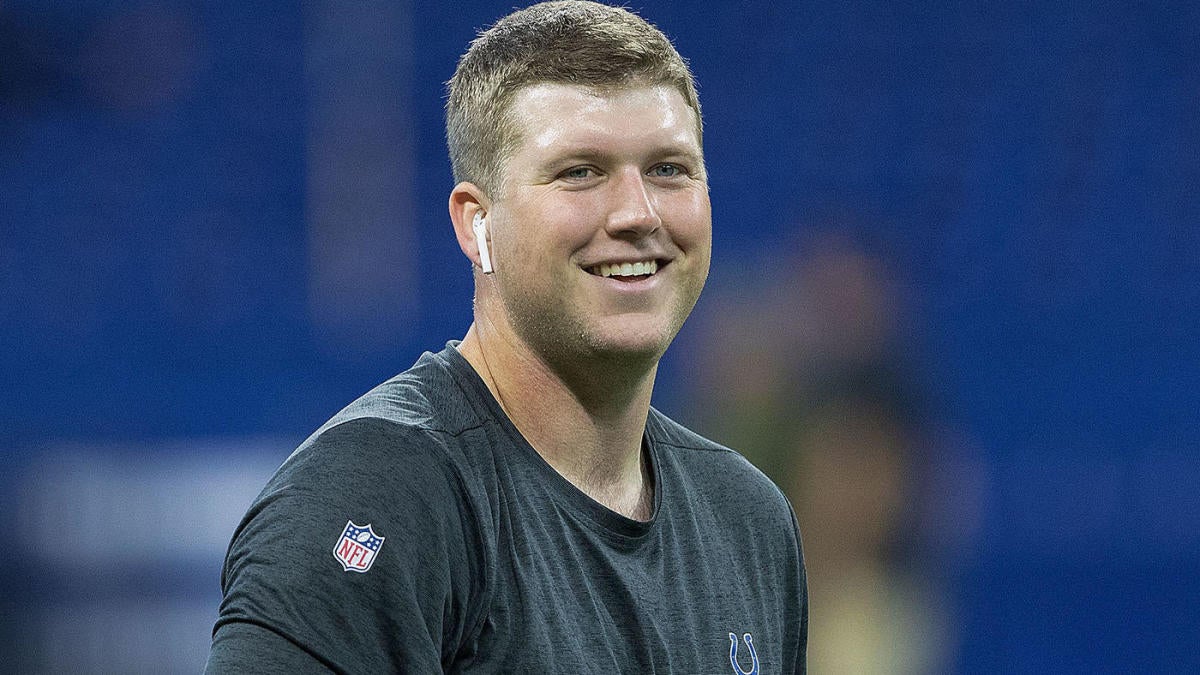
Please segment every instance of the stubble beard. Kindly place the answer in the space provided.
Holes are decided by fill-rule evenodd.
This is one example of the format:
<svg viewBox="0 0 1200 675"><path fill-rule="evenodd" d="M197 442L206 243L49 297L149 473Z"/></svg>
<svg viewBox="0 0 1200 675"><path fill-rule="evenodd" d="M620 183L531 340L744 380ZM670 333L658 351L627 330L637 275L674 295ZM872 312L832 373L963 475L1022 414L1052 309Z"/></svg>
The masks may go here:
<svg viewBox="0 0 1200 675"><path fill-rule="evenodd" d="M551 300L546 302L517 293L501 293L501 301L511 327L520 340L551 369L566 379L606 378L636 380L653 370L693 309L699 296L699 288L685 290L689 296L673 304L667 324L660 329L661 334L632 347L616 339L610 339L584 317Z"/></svg>

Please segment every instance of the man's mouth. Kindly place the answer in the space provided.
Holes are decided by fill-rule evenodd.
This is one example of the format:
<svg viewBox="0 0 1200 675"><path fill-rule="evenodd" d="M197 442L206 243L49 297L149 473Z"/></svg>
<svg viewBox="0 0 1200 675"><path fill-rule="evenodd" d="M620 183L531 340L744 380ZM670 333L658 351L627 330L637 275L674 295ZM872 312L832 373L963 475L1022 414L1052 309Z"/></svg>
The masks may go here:
<svg viewBox="0 0 1200 675"><path fill-rule="evenodd" d="M636 280L646 278L655 274L659 268L659 261L655 259L641 261L617 263L603 263L586 268L587 272L593 275L608 278L615 278L623 280Z"/></svg>

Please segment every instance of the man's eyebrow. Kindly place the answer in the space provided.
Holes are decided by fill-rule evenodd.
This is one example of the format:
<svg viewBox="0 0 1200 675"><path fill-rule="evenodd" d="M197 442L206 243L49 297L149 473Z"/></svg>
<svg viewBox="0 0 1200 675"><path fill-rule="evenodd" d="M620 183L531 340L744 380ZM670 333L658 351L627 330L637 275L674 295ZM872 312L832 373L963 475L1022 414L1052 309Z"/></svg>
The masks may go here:
<svg viewBox="0 0 1200 675"><path fill-rule="evenodd" d="M563 148L549 152L545 158L543 164L548 166L565 164L577 161L596 161L609 159L621 153L590 146L581 146L572 148ZM645 156L664 159L679 158L695 162L703 162L703 156L702 151L676 144L667 144L654 147L644 153Z"/></svg>
<svg viewBox="0 0 1200 675"><path fill-rule="evenodd" d="M602 150L598 148L584 146L582 147L560 148L550 150L545 159L545 163L552 164L568 163L574 161L588 161L602 159L612 156L612 152Z"/></svg>

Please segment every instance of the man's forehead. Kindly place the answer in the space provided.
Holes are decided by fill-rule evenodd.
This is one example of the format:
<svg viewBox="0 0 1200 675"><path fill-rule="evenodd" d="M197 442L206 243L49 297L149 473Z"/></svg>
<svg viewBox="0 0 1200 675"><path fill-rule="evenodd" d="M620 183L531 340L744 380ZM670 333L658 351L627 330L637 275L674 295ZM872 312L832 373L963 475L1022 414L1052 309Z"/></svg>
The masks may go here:
<svg viewBox="0 0 1200 675"><path fill-rule="evenodd" d="M611 140L617 135L622 140L633 142L641 141L688 146L696 153L700 148L697 114L677 90L666 84L639 84L599 88L557 83L538 83L524 88L515 94L511 103L510 112L517 138L517 148L553 150L564 145L587 144L591 141Z"/></svg>

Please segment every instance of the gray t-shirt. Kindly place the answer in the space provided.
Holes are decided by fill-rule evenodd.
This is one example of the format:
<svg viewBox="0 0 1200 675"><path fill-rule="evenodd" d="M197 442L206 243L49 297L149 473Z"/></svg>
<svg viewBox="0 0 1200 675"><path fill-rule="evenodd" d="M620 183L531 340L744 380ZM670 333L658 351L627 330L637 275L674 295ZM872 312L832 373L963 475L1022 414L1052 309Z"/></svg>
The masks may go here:
<svg viewBox="0 0 1200 675"><path fill-rule="evenodd" d="M695 435L652 408L644 436L656 484L654 514L647 523L629 519L592 500L549 466L512 425L474 370L451 342L440 354L425 353L412 368L367 393L328 422L294 452L253 503L231 542L222 576L223 596L207 672L467 673L803 673L806 667L807 593L800 543L792 509L778 489L739 454Z"/></svg>

